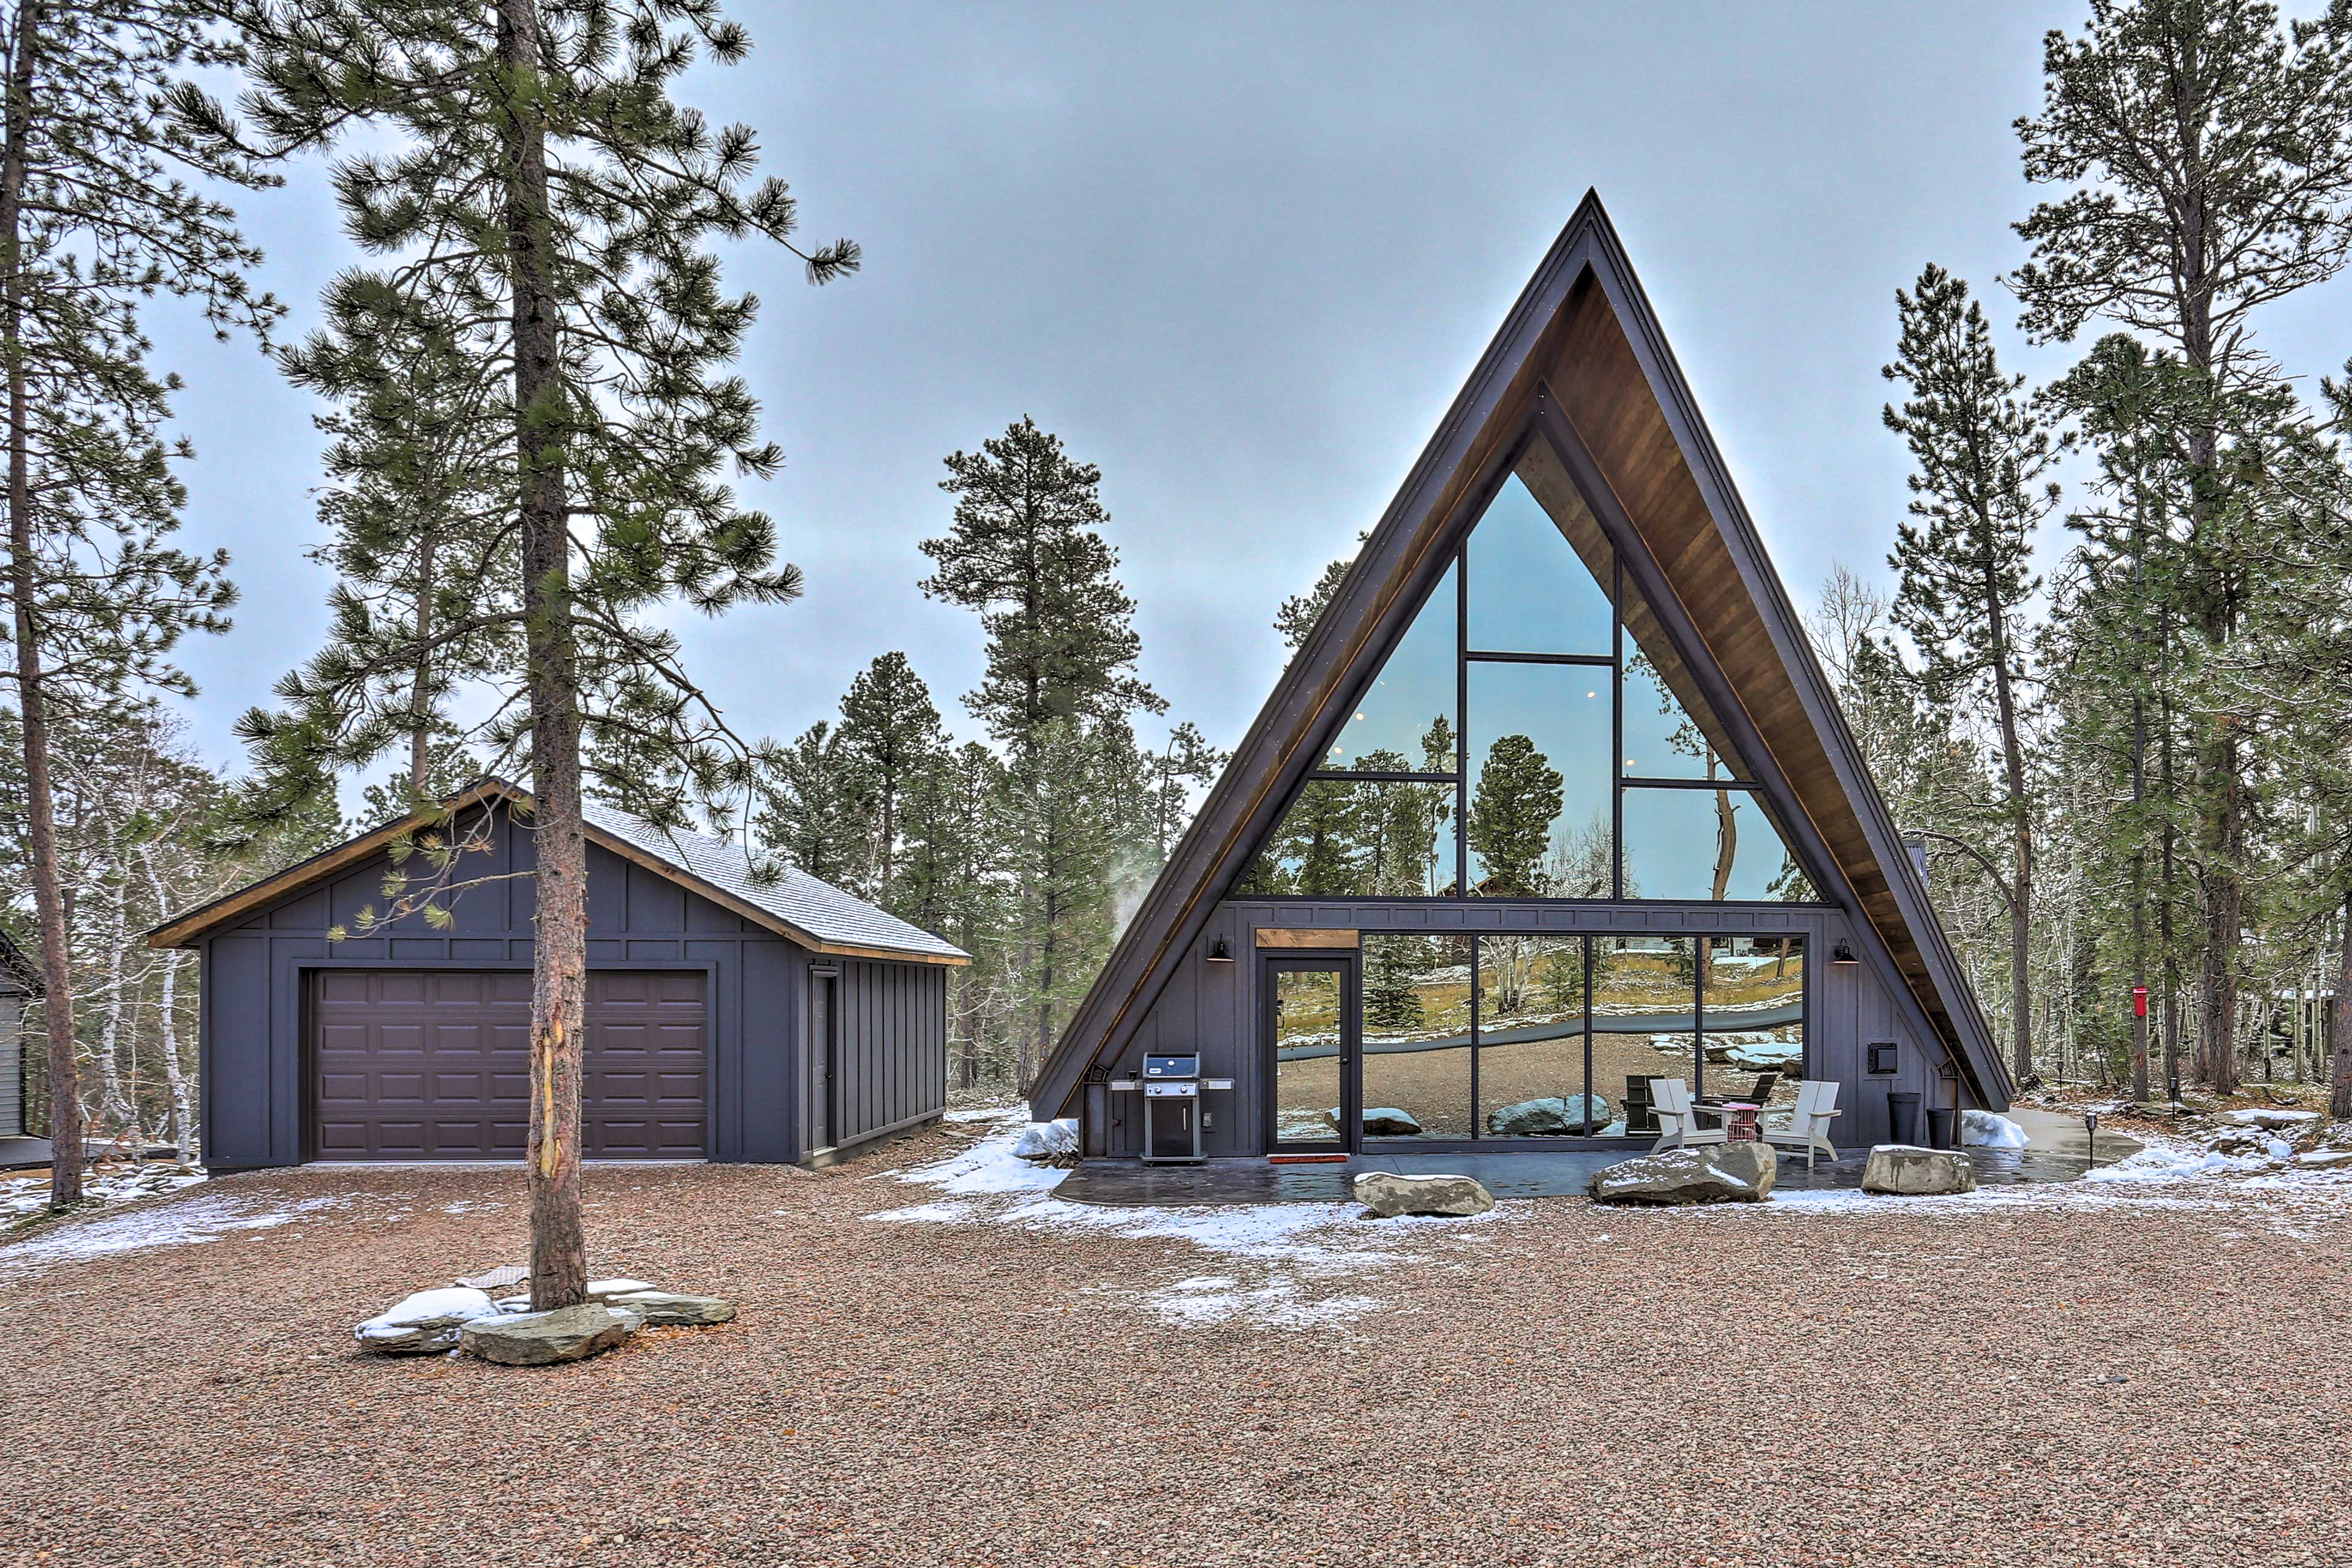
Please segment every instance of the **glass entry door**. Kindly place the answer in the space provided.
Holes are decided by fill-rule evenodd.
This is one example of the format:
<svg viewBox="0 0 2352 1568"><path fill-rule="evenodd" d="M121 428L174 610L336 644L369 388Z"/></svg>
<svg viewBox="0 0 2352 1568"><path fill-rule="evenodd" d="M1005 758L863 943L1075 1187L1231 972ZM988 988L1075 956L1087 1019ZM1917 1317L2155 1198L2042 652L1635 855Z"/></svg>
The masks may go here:
<svg viewBox="0 0 2352 1568"><path fill-rule="evenodd" d="M1272 1085L1270 1152L1345 1151L1355 1146L1349 1134L1360 1110L1358 1013L1354 963L1348 959L1273 959L1265 963L1263 1009Z"/></svg>

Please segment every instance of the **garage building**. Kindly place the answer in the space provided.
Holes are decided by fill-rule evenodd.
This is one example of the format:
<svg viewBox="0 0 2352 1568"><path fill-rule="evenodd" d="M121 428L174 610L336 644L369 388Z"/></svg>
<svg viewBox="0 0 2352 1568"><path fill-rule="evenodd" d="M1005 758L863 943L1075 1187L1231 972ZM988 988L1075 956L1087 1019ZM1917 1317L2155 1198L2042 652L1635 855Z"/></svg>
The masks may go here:
<svg viewBox="0 0 2352 1568"><path fill-rule="evenodd" d="M939 1118L946 1101L946 973L969 960L957 947L804 872L760 877L740 847L588 806L590 927L583 1152L590 1158L817 1163ZM527 1140L534 880L528 795L493 779L447 803L457 855L448 926L432 930L421 911L373 927L394 845L428 826L417 817L388 824L157 928L150 942L201 954L200 1057L204 1160L215 1172L326 1161L519 1160Z"/></svg>

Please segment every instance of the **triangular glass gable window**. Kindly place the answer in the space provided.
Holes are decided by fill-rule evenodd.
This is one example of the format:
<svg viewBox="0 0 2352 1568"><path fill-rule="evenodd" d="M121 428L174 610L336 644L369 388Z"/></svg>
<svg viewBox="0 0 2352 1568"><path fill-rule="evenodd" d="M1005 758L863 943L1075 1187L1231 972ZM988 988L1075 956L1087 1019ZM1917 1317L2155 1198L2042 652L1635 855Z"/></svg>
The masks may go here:
<svg viewBox="0 0 2352 1568"><path fill-rule="evenodd" d="M1693 670L1621 564L1607 535L1549 446L1537 440L1505 479L1462 549L1333 733L1318 768L1301 787L1234 890L1240 896L1814 901L1819 896L1786 847Z"/></svg>

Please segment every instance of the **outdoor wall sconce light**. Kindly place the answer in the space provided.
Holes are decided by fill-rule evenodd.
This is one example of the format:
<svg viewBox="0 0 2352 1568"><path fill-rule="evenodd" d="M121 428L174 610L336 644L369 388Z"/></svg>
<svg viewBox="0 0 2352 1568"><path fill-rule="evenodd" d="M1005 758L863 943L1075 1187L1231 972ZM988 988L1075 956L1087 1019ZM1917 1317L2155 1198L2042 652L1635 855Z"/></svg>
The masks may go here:
<svg viewBox="0 0 2352 1568"><path fill-rule="evenodd" d="M1223 963L1229 964L1234 962L1225 937L1219 935L1213 941L1206 955L1206 962L1213 963Z"/></svg>
<svg viewBox="0 0 2352 1568"><path fill-rule="evenodd" d="M1835 944L1831 956L1831 963L1837 965L1853 965L1858 963L1858 958L1848 942L1842 939Z"/></svg>
<svg viewBox="0 0 2352 1568"><path fill-rule="evenodd" d="M1893 1075L1898 1070L1896 1041L1876 1041L1868 1043L1866 1049L1866 1070L1873 1075Z"/></svg>

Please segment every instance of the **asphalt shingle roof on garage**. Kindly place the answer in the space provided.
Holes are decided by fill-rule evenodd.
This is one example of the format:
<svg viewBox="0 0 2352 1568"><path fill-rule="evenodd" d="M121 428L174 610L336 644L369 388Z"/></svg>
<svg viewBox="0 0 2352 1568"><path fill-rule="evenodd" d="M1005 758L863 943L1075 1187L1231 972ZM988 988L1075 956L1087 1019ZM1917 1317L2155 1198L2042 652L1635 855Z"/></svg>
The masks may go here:
<svg viewBox="0 0 2352 1568"><path fill-rule="evenodd" d="M700 892L741 916L822 952L952 965L970 963L970 955L946 941L803 871L786 867L763 876L745 849L735 844L692 832L666 830L614 808L587 803L583 813L591 841ZM283 871L173 918L147 934L152 947L192 946L205 935L303 886L341 873L383 852L393 841L425 825L421 815L383 825ZM488 776L442 804L453 812L507 801L520 812L530 810L529 792L500 779Z"/></svg>
<svg viewBox="0 0 2352 1568"><path fill-rule="evenodd" d="M827 944L887 950L940 958L969 958L956 946L803 870L785 867L771 878L762 878L741 846L688 831L663 829L614 808L589 803L583 813L590 826L629 843L740 901L753 905Z"/></svg>

